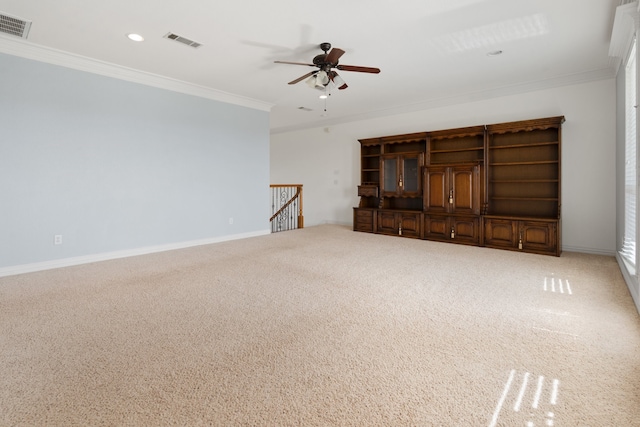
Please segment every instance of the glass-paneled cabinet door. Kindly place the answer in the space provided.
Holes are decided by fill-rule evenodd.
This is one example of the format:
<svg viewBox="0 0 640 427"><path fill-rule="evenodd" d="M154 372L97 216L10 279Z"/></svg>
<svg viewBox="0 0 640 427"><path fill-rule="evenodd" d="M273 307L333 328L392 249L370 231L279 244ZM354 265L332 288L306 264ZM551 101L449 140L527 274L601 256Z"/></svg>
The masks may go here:
<svg viewBox="0 0 640 427"><path fill-rule="evenodd" d="M397 157L392 157L390 158L385 158L383 161L383 184L382 189L384 193L396 193L398 190L398 181L399 174Z"/></svg>
<svg viewBox="0 0 640 427"><path fill-rule="evenodd" d="M416 193L420 190L419 162L418 157L404 157L403 160L402 171L403 169L403 192L407 193Z"/></svg>
<svg viewBox="0 0 640 427"><path fill-rule="evenodd" d="M412 153L410 154L400 154L386 155L383 160L382 195L386 197L403 196L420 196L421 186L420 174L421 170L421 157L420 153Z"/></svg>

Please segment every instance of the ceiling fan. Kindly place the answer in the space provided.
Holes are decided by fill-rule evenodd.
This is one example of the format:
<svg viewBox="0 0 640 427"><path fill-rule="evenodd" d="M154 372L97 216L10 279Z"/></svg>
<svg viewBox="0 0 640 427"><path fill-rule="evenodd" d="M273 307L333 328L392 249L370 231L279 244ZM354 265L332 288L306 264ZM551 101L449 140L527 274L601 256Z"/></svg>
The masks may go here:
<svg viewBox="0 0 640 427"><path fill-rule="evenodd" d="M381 72L379 68L345 65L339 65L339 58L346 52L342 49L336 48L331 49L331 43L325 42L319 45L324 53L318 55L313 58L312 64L306 63L283 61L273 61L276 63L299 65L315 67L319 69L310 72L288 83L292 85L308 78L307 83L311 86L318 89L324 90L330 82L342 90L348 87L346 83L342 79L334 69L345 71L372 73L376 74Z"/></svg>

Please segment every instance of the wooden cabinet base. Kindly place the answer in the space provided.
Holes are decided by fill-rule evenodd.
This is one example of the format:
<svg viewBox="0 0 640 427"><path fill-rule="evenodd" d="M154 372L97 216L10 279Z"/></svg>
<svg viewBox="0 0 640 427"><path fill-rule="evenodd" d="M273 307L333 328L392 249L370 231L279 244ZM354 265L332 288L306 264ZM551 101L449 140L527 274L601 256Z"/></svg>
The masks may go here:
<svg viewBox="0 0 640 427"><path fill-rule="evenodd" d="M422 212L396 210L392 209L354 208L354 217L353 230L355 231L424 239L428 240L479 246L547 255L560 256L561 252L560 241L560 220L510 217L429 214Z"/></svg>

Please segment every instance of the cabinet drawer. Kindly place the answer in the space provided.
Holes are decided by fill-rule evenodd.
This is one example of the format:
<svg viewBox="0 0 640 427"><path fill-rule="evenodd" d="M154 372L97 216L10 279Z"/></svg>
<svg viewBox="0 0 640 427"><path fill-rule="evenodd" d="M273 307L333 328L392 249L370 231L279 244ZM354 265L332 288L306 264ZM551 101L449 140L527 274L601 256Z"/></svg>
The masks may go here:
<svg viewBox="0 0 640 427"><path fill-rule="evenodd" d="M353 226L355 231L374 232L374 210L368 209L365 210L361 209L354 209L354 221Z"/></svg>
<svg viewBox="0 0 640 427"><path fill-rule="evenodd" d="M365 197L378 197L378 187L376 186L364 186L360 185L362 186L358 186L358 196Z"/></svg>

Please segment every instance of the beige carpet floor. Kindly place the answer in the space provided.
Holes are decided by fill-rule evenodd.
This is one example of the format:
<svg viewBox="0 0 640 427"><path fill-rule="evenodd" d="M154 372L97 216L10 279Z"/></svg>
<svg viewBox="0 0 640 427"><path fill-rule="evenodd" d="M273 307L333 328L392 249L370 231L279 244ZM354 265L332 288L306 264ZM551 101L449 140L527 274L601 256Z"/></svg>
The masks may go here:
<svg viewBox="0 0 640 427"><path fill-rule="evenodd" d="M0 426L560 426L640 426L640 320L614 258L574 253L553 257L353 232L348 227L327 225L206 246L0 278Z"/></svg>

